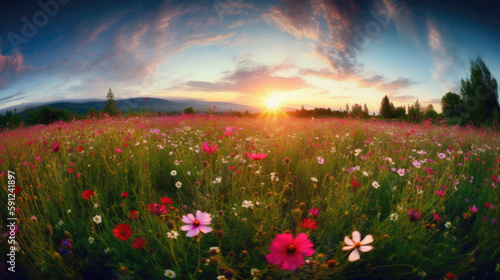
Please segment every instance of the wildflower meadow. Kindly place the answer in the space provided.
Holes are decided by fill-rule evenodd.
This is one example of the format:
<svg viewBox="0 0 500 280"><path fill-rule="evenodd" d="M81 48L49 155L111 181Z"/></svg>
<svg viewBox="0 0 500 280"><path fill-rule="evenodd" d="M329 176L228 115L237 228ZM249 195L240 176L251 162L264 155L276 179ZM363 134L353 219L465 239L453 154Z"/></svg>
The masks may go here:
<svg viewBox="0 0 500 280"><path fill-rule="evenodd" d="M500 156L500 134L491 128L454 127L443 124L391 122L381 120L241 117L211 114L160 116L147 116L94 118L0 131L1 241L0 271L2 276L18 279L500 279L500 191L498 187ZM8 271L12 266L13 255L15 274Z"/></svg>

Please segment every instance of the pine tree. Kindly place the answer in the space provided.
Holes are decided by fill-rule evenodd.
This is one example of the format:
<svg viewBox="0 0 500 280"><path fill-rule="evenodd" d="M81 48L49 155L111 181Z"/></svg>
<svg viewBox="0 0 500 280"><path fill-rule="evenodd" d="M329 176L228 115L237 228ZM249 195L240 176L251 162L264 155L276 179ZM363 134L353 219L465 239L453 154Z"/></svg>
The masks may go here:
<svg viewBox="0 0 500 280"><path fill-rule="evenodd" d="M363 110L365 115L368 116L369 115L369 111L367 106L365 102L364 106L364 110Z"/></svg>
<svg viewBox="0 0 500 280"><path fill-rule="evenodd" d="M349 114L349 106L346 102L346 113Z"/></svg>
<svg viewBox="0 0 500 280"><path fill-rule="evenodd" d="M390 118L392 115L391 108L391 104L386 94L382 100L380 107L379 114L381 117L386 118Z"/></svg>
<svg viewBox="0 0 500 280"><path fill-rule="evenodd" d="M113 94L111 87L108 92L106 97L107 101L103 111L104 113L108 113L111 116L117 115L121 112L118 109L114 100L114 92Z"/></svg>

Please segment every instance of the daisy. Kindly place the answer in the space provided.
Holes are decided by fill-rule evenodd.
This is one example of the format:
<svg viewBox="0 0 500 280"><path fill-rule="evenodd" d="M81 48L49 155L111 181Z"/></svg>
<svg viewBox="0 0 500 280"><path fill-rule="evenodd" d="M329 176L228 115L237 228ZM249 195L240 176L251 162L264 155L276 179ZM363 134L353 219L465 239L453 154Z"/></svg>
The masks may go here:
<svg viewBox="0 0 500 280"><path fill-rule="evenodd" d="M173 270L167 269L166 268L164 276L169 278L172 279L176 277L176 273Z"/></svg>
<svg viewBox="0 0 500 280"><path fill-rule="evenodd" d="M361 239L361 235L358 231L354 231L352 234L352 240L347 236L345 236L344 243L348 246L345 246L341 249L346 251L353 250L350 254L348 258L348 260L352 262L360 259L360 255L359 251L363 252L367 252L373 249L373 246L366 244L369 244L373 242L373 238L370 234L366 236L362 241Z"/></svg>
<svg viewBox="0 0 500 280"><path fill-rule="evenodd" d="M179 234L177 231L173 230L169 232L168 231L167 236L168 238L177 239L177 238Z"/></svg>
<svg viewBox="0 0 500 280"><path fill-rule="evenodd" d="M97 224L100 224L102 221L102 217L99 215L97 215L93 217L93 221Z"/></svg>
<svg viewBox="0 0 500 280"><path fill-rule="evenodd" d="M182 182L178 181L175 183L175 186L180 189L182 186Z"/></svg>
<svg viewBox="0 0 500 280"><path fill-rule="evenodd" d="M177 175L177 171L176 170L172 170L170 174L172 176L176 176Z"/></svg>
<svg viewBox="0 0 500 280"><path fill-rule="evenodd" d="M393 221L397 221L399 217L400 216L396 213L392 213L390 216L390 220Z"/></svg>

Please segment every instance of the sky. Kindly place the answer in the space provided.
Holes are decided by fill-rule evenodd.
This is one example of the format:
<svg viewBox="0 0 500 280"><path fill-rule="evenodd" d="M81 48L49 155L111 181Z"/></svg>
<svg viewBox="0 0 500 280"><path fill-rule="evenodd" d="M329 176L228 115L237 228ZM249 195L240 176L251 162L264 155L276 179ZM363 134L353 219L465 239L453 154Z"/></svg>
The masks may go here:
<svg viewBox="0 0 500 280"><path fill-rule="evenodd" d="M0 109L13 106L22 107L31 102L74 101L96 98L104 99L110 87L117 98L154 97L170 100L189 99L230 102L255 106L265 106L268 99L280 100L282 106L292 107L345 109L346 105L366 104L371 112L378 112L381 100L386 94L396 106L412 104L418 99L424 105L431 104L440 113L440 98L449 91L459 93L461 78L467 77L470 59L480 55L496 79L500 78L500 3L496 0L487 1L455 0L304 0L254 1L245 0L177 1L133 0L108 1L82 0L18 0L4 3L0 13Z"/></svg>

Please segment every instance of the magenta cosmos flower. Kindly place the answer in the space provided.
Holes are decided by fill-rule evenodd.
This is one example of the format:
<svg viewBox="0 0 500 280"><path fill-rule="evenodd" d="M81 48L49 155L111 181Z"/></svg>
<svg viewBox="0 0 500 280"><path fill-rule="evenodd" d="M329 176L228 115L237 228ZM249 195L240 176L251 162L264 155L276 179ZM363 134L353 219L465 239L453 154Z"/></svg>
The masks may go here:
<svg viewBox="0 0 500 280"><path fill-rule="evenodd" d="M268 153L246 153L245 155L249 158L253 160L258 161L263 159L267 157L268 155Z"/></svg>
<svg viewBox="0 0 500 280"><path fill-rule="evenodd" d="M363 252L367 252L373 249L373 246L366 244L369 244L373 242L373 238L370 234L366 236L362 241L361 239L361 235L358 231L354 231L352 234L352 240L347 236L345 236L344 243L348 246L345 246L341 249L346 251L353 250L350 254L348 258L348 260L352 262L360 259L360 255L359 251Z"/></svg>
<svg viewBox="0 0 500 280"><path fill-rule="evenodd" d="M313 244L305 233L301 233L294 239L292 234L286 233L278 234L271 244L270 249L271 253L265 256L268 262L274 264L283 269L292 271L304 264L303 256L312 256L314 253Z"/></svg>
<svg viewBox="0 0 500 280"><path fill-rule="evenodd" d="M208 226L212 219L210 214L202 212L198 210L196 212L196 218L193 214L183 215L181 220L188 225L181 226L181 231L187 231L187 236L192 237L197 236L200 232L207 233L211 232L212 228Z"/></svg>
<svg viewBox="0 0 500 280"><path fill-rule="evenodd" d="M215 144L214 146L210 146L207 142L204 142L202 148L207 154L209 154L214 153L217 149L218 146Z"/></svg>

